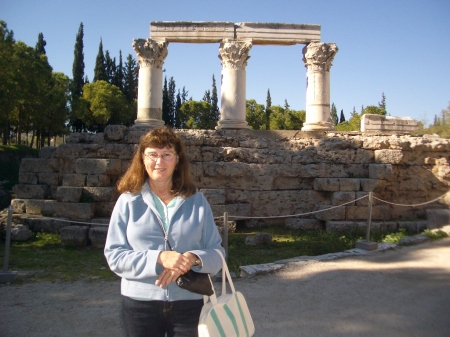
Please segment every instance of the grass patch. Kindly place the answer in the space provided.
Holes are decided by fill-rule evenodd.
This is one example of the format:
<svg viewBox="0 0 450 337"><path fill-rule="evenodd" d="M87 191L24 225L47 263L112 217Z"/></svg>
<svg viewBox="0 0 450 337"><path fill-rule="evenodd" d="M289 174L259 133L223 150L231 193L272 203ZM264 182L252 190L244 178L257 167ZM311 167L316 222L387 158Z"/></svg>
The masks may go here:
<svg viewBox="0 0 450 337"><path fill-rule="evenodd" d="M423 234L432 240L437 240L442 239L449 236L448 235L446 232L445 232L441 230L427 230L429 229L425 230Z"/></svg>
<svg viewBox="0 0 450 337"><path fill-rule="evenodd" d="M9 264L10 270L18 272L17 283L33 281L48 281L52 282L61 281L92 280L112 280L117 279L117 276L109 270L102 249L88 247L78 248L61 246L59 234L39 233L34 238L24 242L14 242L11 244ZM1 251L0 256L3 262L4 250L4 242L0 246Z"/></svg>
<svg viewBox="0 0 450 337"><path fill-rule="evenodd" d="M18 271L18 279L15 283L41 281L48 281L52 282L61 281L90 280L117 280L117 276L111 272L106 262L102 249L87 247L81 248L65 247L61 245L59 234L39 233L35 237L25 242L15 242L11 243L10 260L10 270ZM364 233L355 231L343 234L329 233L322 231L308 231L292 230L278 227L262 228L263 232L272 234L273 239L270 244L255 246L245 245L245 238L258 233L252 230L244 230L234 233L230 233L228 249L229 253L228 262L230 270L238 275L240 266L256 264L271 263L279 260L302 256L315 256L330 253L339 252L354 248L356 241L363 239ZM392 243L397 245L401 238L407 237L409 233L403 229L393 233L371 232L371 241ZM447 233L440 231L425 231L425 235L429 235L436 239L446 237ZM0 261L3 262L4 250L3 241L0 245Z"/></svg>

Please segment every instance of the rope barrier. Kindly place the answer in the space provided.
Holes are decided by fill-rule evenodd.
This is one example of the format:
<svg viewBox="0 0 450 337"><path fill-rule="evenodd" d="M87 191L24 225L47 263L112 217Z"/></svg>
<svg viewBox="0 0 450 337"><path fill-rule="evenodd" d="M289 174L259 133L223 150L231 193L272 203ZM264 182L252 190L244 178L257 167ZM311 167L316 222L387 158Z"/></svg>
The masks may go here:
<svg viewBox="0 0 450 337"><path fill-rule="evenodd" d="M348 205L369 197L369 195L365 195L359 198L342 204L315 211L308 212L289 215L272 216L268 216L254 217L249 216L227 215L228 219L237 219L241 220L256 219L278 219L294 217L298 217L315 214L328 211L334 209ZM76 224L81 224L91 226L109 226L109 224L77 221L60 218L49 217L38 215L32 215L38 218L52 220L56 220L62 222L66 222ZM435 202L440 199L444 197L449 191L442 195L432 200L422 203L408 205L406 204L400 204L387 201L373 196L373 198L381 202L392 205L396 206L405 207L416 207L421 206ZM218 217L214 217L214 220L219 220L224 218L224 216L220 216ZM27 213L21 212L14 212L17 214L25 214Z"/></svg>

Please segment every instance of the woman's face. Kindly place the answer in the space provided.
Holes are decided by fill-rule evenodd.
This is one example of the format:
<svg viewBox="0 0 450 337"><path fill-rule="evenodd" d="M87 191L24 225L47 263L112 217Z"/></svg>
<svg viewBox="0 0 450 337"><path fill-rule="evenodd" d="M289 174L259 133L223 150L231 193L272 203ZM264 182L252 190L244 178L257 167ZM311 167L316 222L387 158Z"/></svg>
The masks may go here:
<svg viewBox="0 0 450 337"><path fill-rule="evenodd" d="M174 149L174 148L165 147L161 149L157 148L146 148L144 151L144 157L143 155L144 164L150 180L161 183L166 182L172 182L172 176L178 162L178 157Z"/></svg>

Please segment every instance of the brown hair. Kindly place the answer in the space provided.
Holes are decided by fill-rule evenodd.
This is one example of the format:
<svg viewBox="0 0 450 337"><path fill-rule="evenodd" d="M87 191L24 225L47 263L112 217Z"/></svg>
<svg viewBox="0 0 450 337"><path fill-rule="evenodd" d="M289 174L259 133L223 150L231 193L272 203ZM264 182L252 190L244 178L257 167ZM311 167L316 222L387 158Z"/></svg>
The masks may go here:
<svg viewBox="0 0 450 337"><path fill-rule="evenodd" d="M142 137L132 159L130 166L118 182L117 186L117 190L121 193L127 192L136 193L140 191L145 181L148 177L143 160L144 152L146 148L157 148L161 149L167 147L175 150L179 160L172 177L172 193L184 197L188 197L196 193L196 188L191 177L189 164L182 141L171 128L165 126L153 129Z"/></svg>

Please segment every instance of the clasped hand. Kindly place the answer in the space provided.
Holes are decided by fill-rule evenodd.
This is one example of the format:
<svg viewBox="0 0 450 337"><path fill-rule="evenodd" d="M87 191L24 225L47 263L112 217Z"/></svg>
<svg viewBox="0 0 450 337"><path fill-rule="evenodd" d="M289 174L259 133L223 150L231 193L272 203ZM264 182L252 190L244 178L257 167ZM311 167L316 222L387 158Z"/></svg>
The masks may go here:
<svg viewBox="0 0 450 337"><path fill-rule="evenodd" d="M162 251L159 256L157 263L163 266L163 270L154 284L162 288L168 285L172 282L175 282L178 277L184 274L191 269L195 262L196 256L190 252L183 254L173 251Z"/></svg>

